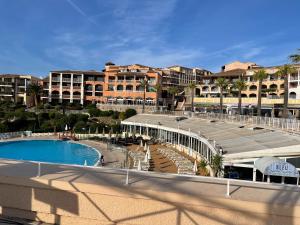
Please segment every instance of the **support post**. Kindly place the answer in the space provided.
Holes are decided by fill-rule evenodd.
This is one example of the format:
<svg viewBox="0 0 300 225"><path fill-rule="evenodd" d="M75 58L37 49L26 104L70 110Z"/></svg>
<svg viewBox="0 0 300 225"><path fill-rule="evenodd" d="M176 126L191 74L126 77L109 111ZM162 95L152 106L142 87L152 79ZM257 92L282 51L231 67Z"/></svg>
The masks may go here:
<svg viewBox="0 0 300 225"><path fill-rule="evenodd" d="M226 197L230 197L230 181L231 180L227 179L227 186Z"/></svg>

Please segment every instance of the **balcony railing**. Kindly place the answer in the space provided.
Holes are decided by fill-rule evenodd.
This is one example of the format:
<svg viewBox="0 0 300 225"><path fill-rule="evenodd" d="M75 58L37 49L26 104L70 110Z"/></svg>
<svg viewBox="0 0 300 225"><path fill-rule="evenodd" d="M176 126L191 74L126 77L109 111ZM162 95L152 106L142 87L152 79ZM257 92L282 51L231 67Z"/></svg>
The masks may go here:
<svg viewBox="0 0 300 225"><path fill-rule="evenodd" d="M67 99L65 98L70 98L70 95L62 95L62 98Z"/></svg>
<svg viewBox="0 0 300 225"><path fill-rule="evenodd" d="M71 82L71 78L63 78L62 81L65 82Z"/></svg>
<svg viewBox="0 0 300 225"><path fill-rule="evenodd" d="M81 95L73 95L73 99L80 99L81 97Z"/></svg>
<svg viewBox="0 0 300 225"><path fill-rule="evenodd" d="M80 90L81 88L81 86L73 86L73 89Z"/></svg>
<svg viewBox="0 0 300 225"><path fill-rule="evenodd" d="M12 83L10 82L0 82L0 85L12 86Z"/></svg>
<svg viewBox="0 0 300 225"><path fill-rule="evenodd" d="M82 81L82 79L80 78L74 78L73 81L75 83L81 83Z"/></svg>
<svg viewBox="0 0 300 225"><path fill-rule="evenodd" d="M52 82L60 82L60 78L52 78Z"/></svg>

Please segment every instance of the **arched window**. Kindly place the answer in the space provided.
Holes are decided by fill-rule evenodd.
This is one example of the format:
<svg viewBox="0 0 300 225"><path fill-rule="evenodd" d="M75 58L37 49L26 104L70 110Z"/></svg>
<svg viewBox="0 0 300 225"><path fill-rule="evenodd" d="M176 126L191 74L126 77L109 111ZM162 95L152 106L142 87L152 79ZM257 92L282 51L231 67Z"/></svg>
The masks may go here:
<svg viewBox="0 0 300 225"><path fill-rule="evenodd" d="M118 85L117 87L117 91L123 91L123 85Z"/></svg>
<svg viewBox="0 0 300 225"><path fill-rule="evenodd" d="M250 91L256 91L257 90L257 86L255 85L251 85L249 88Z"/></svg>
<svg viewBox="0 0 300 225"><path fill-rule="evenodd" d="M247 94L241 94L242 99L243 98L247 98Z"/></svg>
<svg viewBox="0 0 300 225"><path fill-rule="evenodd" d="M68 91L63 91L63 93L61 94L66 95L70 95L70 92Z"/></svg>
<svg viewBox="0 0 300 225"><path fill-rule="evenodd" d="M87 84L86 86L85 84L85 90L88 91L92 91L93 89L92 85L91 84Z"/></svg>
<svg viewBox="0 0 300 225"><path fill-rule="evenodd" d="M80 92L76 91L74 93L73 91L73 96L80 96L82 94Z"/></svg>
<svg viewBox="0 0 300 225"><path fill-rule="evenodd" d="M131 85L127 85L126 87L126 91L133 91L133 86Z"/></svg>
<svg viewBox="0 0 300 225"><path fill-rule="evenodd" d="M52 90L52 95L59 95L59 91L55 91L57 90L53 91Z"/></svg>
<svg viewBox="0 0 300 225"><path fill-rule="evenodd" d="M262 92L261 97L267 97L267 94L263 93Z"/></svg>
<svg viewBox="0 0 300 225"><path fill-rule="evenodd" d="M136 91L143 92L144 90L145 89L141 86L137 86L136 89Z"/></svg>
<svg viewBox="0 0 300 225"><path fill-rule="evenodd" d="M262 90L267 89L267 85L262 85Z"/></svg>
<svg viewBox="0 0 300 225"><path fill-rule="evenodd" d="M257 96L257 95L253 93L249 95L249 98L256 98Z"/></svg>
<svg viewBox="0 0 300 225"><path fill-rule="evenodd" d="M296 99L296 93L294 92L290 92L289 94L289 98L292 99Z"/></svg>
<svg viewBox="0 0 300 225"><path fill-rule="evenodd" d="M200 96L200 92L201 92L200 88L196 88L195 91L195 96Z"/></svg>
<svg viewBox="0 0 300 225"><path fill-rule="evenodd" d="M284 89L284 84L281 84L280 87L280 89Z"/></svg>
<svg viewBox="0 0 300 225"><path fill-rule="evenodd" d="M204 92L208 92L209 87L208 86L204 86L203 88L202 86L202 91Z"/></svg>
<svg viewBox="0 0 300 225"><path fill-rule="evenodd" d="M220 89L216 86L212 86L211 88L211 92L218 92L218 89Z"/></svg>
<svg viewBox="0 0 300 225"><path fill-rule="evenodd" d="M101 85L96 85L95 87L95 91L103 91L103 86Z"/></svg>
<svg viewBox="0 0 300 225"><path fill-rule="evenodd" d="M270 89L275 90L277 90L277 85L276 84L272 84L271 86L270 84Z"/></svg>

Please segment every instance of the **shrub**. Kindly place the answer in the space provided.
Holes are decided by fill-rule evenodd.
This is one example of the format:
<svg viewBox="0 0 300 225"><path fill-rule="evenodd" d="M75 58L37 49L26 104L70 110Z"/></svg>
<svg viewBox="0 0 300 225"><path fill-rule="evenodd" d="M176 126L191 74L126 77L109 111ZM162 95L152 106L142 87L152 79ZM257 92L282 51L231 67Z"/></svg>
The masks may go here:
<svg viewBox="0 0 300 225"><path fill-rule="evenodd" d="M79 121L75 124L74 129L74 131L78 133L82 133L87 130L87 124L83 121Z"/></svg>
<svg viewBox="0 0 300 225"><path fill-rule="evenodd" d="M91 117L98 117L99 116L101 111L95 108L90 108L89 110L88 108L88 113L89 113Z"/></svg>
<svg viewBox="0 0 300 225"><path fill-rule="evenodd" d="M136 110L134 109L127 109L125 112L126 118L132 117L133 116L137 114Z"/></svg>
<svg viewBox="0 0 300 225"><path fill-rule="evenodd" d="M119 115L119 119L121 120L125 120L126 119L126 115L125 112L121 112Z"/></svg>

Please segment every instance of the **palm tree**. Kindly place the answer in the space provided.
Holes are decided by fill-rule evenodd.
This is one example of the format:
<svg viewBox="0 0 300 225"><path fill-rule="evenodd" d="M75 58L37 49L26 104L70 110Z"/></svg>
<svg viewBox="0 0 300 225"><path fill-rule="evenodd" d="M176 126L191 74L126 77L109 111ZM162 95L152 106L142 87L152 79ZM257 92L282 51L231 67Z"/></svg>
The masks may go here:
<svg viewBox="0 0 300 225"><path fill-rule="evenodd" d="M154 87L157 93L156 102L156 110L158 110L159 100L160 95L162 86L160 85L162 84L157 83Z"/></svg>
<svg viewBox="0 0 300 225"><path fill-rule="evenodd" d="M237 80L234 84L234 88L238 90L238 111L240 115L242 113L242 109L241 104L242 106L242 101L241 92L247 88L247 85L245 80L241 79Z"/></svg>
<svg viewBox="0 0 300 225"><path fill-rule="evenodd" d="M258 92L257 109L257 116L261 116L261 101L262 85L262 81L268 77L268 75L265 70L261 69L261 70L256 71L253 76L254 80L258 81L259 82L258 85Z"/></svg>
<svg viewBox="0 0 300 225"><path fill-rule="evenodd" d="M299 48L298 51L299 53L297 54L290 55L289 58L293 63L299 63L300 61L300 50Z"/></svg>
<svg viewBox="0 0 300 225"><path fill-rule="evenodd" d="M278 70L276 74L284 79L284 98L283 113L283 117L286 118L288 117L288 98L289 94L288 79L289 75L295 72L296 72L295 68L290 65L286 64L278 68Z"/></svg>
<svg viewBox="0 0 300 225"><path fill-rule="evenodd" d="M193 113L194 109L194 91L196 87L196 83L194 82L193 82L189 84L189 87L191 95L191 110Z"/></svg>
<svg viewBox="0 0 300 225"><path fill-rule="evenodd" d="M223 94L224 90L226 90L228 88L229 82L224 78L221 77L216 80L216 84L220 89L220 113L223 113Z"/></svg>
<svg viewBox="0 0 300 225"><path fill-rule="evenodd" d="M170 87L169 86L168 93L172 95L172 98L171 111L174 111L175 109L174 105L175 97L175 96L178 92L178 88L174 86Z"/></svg>
<svg viewBox="0 0 300 225"><path fill-rule="evenodd" d="M216 154L212 157L211 166L211 167L213 171L215 177L217 177L223 169L223 159L222 155L218 154Z"/></svg>
<svg viewBox="0 0 300 225"><path fill-rule="evenodd" d="M34 103L37 110L38 102L38 98L40 94L41 94L43 89L42 86L36 83L33 83L29 85L27 91L27 92L29 95L34 97Z"/></svg>
<svg viewBox="0 0 300 225"><path fill-rule="evenodd" d="M147 78L146 76L144 79L140 81L140 85L143 89L143 104L142 113L146 112L145 111L145 105L146 97L146 93L149 83L148 79Z"/></svg>

